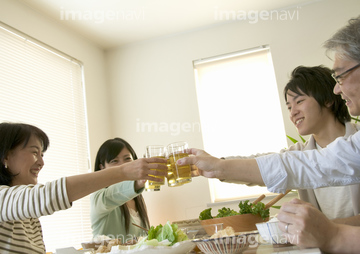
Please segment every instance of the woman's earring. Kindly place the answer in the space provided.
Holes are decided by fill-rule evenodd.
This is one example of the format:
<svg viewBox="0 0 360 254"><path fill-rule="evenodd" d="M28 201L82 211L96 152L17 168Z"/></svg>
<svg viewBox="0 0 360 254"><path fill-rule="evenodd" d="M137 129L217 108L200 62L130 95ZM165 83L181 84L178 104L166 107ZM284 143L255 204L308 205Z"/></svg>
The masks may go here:
<svg viewBox="0 0 360 254"><path fill-rule="evenodd" d="M7 170L8 167L7 162L6 161L4 165Z"/></svg>

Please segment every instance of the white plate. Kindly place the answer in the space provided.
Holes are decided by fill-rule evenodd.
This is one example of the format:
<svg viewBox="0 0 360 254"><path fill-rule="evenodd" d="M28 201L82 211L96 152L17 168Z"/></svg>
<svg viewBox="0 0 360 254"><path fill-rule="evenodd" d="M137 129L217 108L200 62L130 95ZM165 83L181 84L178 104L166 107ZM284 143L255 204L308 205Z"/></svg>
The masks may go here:
<svg viewBox="0 0 360 254"><path fill-rule="evenodd" d="M114 246L111 253L110 251L110 254L126 254L130 253L143 254L185 254L193 249L196 245L195 243L194 243L190 240L186 241L182 241L177 243L172 246L152 246L144 245L139 248L140 249L124 250L114 250Z"/></svg>
<svg viewBox="0 0 360 254"><path fill-rule="evenodd" d="M77 250L73 247L66 247L68 248L64 248L56 249L56 254L90 254L93 252L89 250Z"/></svg>

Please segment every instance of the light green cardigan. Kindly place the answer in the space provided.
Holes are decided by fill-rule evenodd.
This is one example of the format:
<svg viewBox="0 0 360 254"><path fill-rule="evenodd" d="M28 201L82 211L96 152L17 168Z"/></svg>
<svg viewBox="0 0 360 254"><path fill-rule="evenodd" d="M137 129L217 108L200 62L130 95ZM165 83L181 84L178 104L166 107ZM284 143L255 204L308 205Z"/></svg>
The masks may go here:
<svg viewBox="0 0 360 254"><path fill-rule="evenodd" d="M123 239L127 240L132 238L132 236L139 236L144 235L143 230L130 224L135 223L131 217L128 235L125 230L125 220L120 208L121 205L141 194L144 188L135 191L134 185L134 181L124 181L102 189L90 195L91 209L91 225L93 232L93 236L95 237L99 235L106 235L112 238ZM140 226L145 227L145 224Z"/></svg>

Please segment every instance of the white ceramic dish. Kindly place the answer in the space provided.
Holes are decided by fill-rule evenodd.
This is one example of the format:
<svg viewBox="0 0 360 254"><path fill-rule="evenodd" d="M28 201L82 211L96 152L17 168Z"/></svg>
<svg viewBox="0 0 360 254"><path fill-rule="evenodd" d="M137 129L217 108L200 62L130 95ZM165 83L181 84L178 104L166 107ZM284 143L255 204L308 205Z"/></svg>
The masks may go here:
<svg viewBox="0 0 360 254"><path fill-rule="evenodd" d="M256 226L263 241L267 243L274 244L287 244L287 240L283 232L279 229L278 225L279 221L269 221L271 222L261 223L257 223Z"/></svg>
<svg viewBox="0 0 360 254"><path fill-rule="evenodd" d="M175 244L172 246L152 246L144 245L137 249L124 250L120 245L118 249L115 249L115 245L110 253L109 251L109 254L128 254L132 253L141 254L185 254L195 248L196 244L189 240L187 241L179 242Z"/></svg>
<svg viewBox="0 0 360 254"><path fill-rule="evenodd" d="M66 247L68 248L64 248L56 249L56 254L91 254L93 253L92 250L77 250L73 247Z"/></svg>

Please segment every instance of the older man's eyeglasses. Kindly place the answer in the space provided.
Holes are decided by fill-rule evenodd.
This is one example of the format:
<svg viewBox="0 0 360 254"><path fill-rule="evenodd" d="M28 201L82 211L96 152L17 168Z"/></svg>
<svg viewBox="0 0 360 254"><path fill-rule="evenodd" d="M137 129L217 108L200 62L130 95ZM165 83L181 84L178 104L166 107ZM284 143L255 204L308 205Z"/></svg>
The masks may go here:
<svg viewBox="0 0 360 254"><path fill-rule="evenodd" d="M332 77L333 77L335 81L341 85L344 78L344 75L347 74L352 71L359 67L360 67L360 63L355 66L351 68L336 76L335 77L335 73L332 73Z"/></svg>

